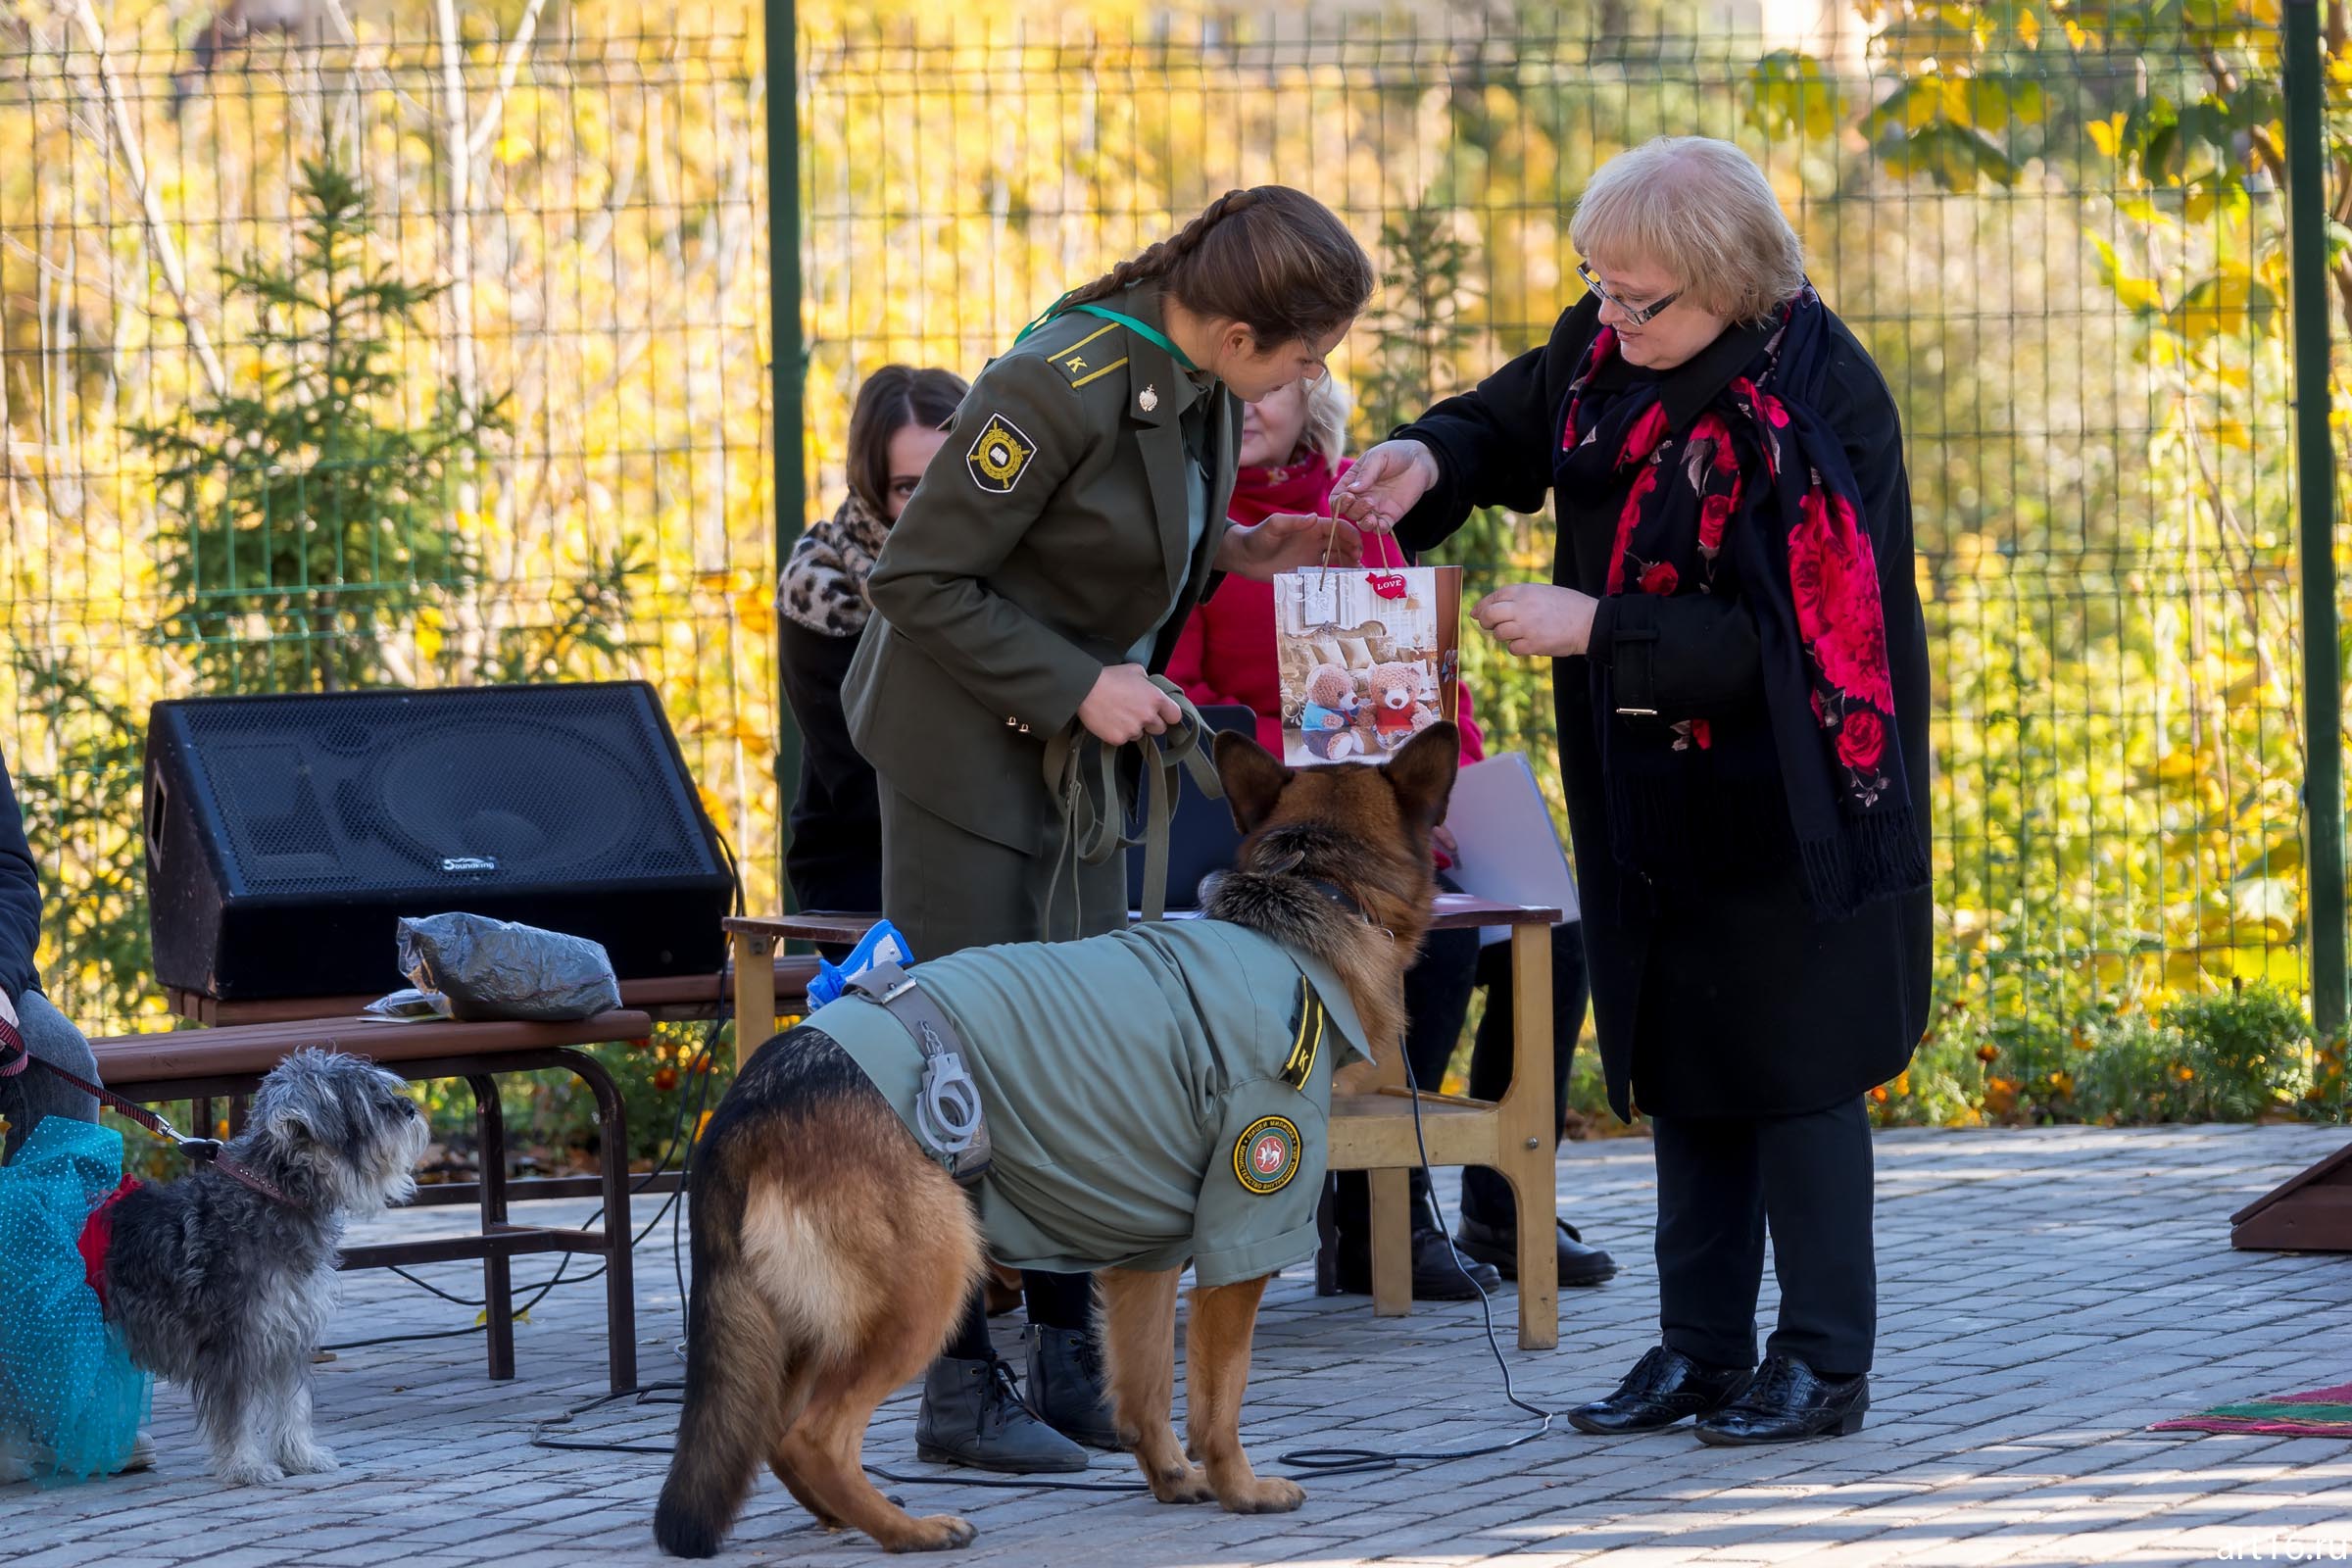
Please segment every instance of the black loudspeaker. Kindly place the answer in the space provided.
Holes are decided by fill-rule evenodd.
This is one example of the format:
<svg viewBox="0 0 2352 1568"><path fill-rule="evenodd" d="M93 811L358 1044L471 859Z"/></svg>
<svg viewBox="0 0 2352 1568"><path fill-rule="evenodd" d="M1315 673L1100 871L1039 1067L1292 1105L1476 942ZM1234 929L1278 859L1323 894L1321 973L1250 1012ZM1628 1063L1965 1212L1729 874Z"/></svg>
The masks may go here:
<svg viewBox="0 0 2352 1568"><path fill-rule="evenodd" d="M733 880L659 700L646 682L220 698L157 703L151 711L144 774L144 826L155 975L162 984L227 1000L384 993L407 983L397 970L396 918L463 910L588 937L604 944L620 978L720 971Z"/></svg>

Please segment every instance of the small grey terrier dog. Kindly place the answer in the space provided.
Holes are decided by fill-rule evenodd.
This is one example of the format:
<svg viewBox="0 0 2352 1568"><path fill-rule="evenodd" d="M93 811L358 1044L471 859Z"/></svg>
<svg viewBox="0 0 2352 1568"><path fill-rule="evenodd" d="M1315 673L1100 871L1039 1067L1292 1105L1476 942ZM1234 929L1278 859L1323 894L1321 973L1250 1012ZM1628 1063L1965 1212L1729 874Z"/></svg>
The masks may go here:
<svg viewBox="0 0 2352 1568"><path fill-rule="evenodd" d="M246 1486L336 1469L336 1459L313 1438L312 1360L332 1301L337 1250L346 1224L415 1196L414 1167L428 1141L428 1125L401 1078L356 1056L306 1048L291 1054L264 1079L252 1102L246 1128L221 1152L280 1195L266 1196L216 1165L199 1163L181 1180L140 1188L118 1202L105 1267L107 1315L121 1326L134 1363L188 1387L220 1479Z"/></svg>

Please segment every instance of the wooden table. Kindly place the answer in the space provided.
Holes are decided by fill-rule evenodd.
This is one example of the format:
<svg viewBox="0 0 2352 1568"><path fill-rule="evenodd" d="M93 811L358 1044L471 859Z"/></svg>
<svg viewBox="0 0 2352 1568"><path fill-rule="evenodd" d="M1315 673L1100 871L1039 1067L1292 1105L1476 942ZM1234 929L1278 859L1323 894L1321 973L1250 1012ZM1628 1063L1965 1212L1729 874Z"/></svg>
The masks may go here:
<svg viewBox="0 0 2352 1568"><path fill-rule="evenodd" d="M1370 1173L1373 1298L1376 1315L1404 1316L1411 1308L1409 1170L1419 1165L1424 1141L1430 1166L1488 1165L1509 1183L1517 1204L1519 1337L1521 1348L1552 1348L1558 1336L1555 1169L1550 929L1563 917L1558 909L1497 904L1457 894L1440 894L1433 904L1432 929L1510 926L1514 1068L1510 1087L1497 1102L1406 1089L1401 1048L1381 1050L1377 1065L1351 1067L1335 1080L1330 1124L1329 1167ZM853 946L879 915L820 911L782 917L729 917L723 922L733 948L738 1062L765 1037L751 1021L776 1018L772 959L780 944L793 940Z"/></svg>
<svg viewBox="0 0 2352 1568"><path fill-rule="evenodd" d="M165 988L167 1005L172 1014L210 1026L315 1020L356 1016L375 996L357 996L222 1000L183 988ZM622 1008L646 1013L656 1021L696 1021L727 1016L728 977L708 973L626 979L618 981ZM806 956L784 956L771 960L774 989L784 995L801 996L817 971L817 958Z"/></svg>

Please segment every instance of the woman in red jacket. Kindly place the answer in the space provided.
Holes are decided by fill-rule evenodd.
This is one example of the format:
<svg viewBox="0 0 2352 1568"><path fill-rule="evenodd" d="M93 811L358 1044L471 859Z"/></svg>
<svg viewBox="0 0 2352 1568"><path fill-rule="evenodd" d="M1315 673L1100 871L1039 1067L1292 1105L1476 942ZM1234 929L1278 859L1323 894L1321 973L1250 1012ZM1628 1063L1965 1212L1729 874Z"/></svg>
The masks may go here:
<svg viewBox="0 0 2352 1568"><path fill-rule="evenodd" d="M1238 476L1228 513L1237 523L1253 524L1272 514L1325 514L1330 491L1348 465L1342 457L1349 409L1346 389L1328 375L1245 406ZM1473 1049L1470 1093L1496 1099L1508 1085L1512 1053L1507 944L1481 951L1474 930L1429 932L1420 957L1405 978L1408 1023L1405 1053L1416 1082L1435 1089L1450 1060L1475 986L1488 985L1490 1001ZM1273 591L1270 582L1229 574L1188 621L1166 668L1198 706L1244 706L1255 713L1258 741L1278 757L1284 753ZM1517 1262L1514 1207L1506 1183L1494 1171L1476 1166L1464 1171L1459 1247L1478 1286L1492 1289ZM1360 1172L1334 1176L1338 1245L1318 1269L1322 1293L1369 1293L1368 1188ZM1558 1105L1587 1008L1581 929L1570 922L1553 929L1554 1102ZM1463 1299L1475 1294L1447 1246L1422 1173L1414 1171L1413 1294L1421 1299ZM1563 1220L1558 1241L1561 1285L1597 1285L1615 1274L1614 1261ZM1485 751L1467 684L1456 685L1462 764L1483 760ZM1410 564L1387 533L1367 533L1363 541L1365 566ZM1444 878L1451 836L1440 828L1438 861Z"/></svg>

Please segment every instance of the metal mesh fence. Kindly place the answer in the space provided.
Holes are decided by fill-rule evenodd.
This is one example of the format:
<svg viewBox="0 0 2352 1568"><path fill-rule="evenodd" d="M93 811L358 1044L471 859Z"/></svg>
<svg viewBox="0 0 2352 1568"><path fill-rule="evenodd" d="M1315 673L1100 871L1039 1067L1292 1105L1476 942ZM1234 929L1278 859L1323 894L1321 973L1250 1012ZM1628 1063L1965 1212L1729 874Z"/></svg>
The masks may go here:
<svg viewBox="0 0 2352 1568"><path fill-rule="evenodd" d="M760 83L753 17L706 11L608 18L580 9L502 36L478 8L426 10L414 33L357 29L330 6L284 33L217 23L189 40L167 7L119 7L106 19L72 6L0 37L0 330L5 342L7 609L13 668L2 728L48 884L48 988L93 1030L161 1005L148 980L136 807L146 704L200 693L643 676L657 682L716 819L772 897L776 809L764 767L775 730Z"/></svg>
<svg viewBox="0 0 2352 1568"><path fill-rule="evenodd" d="M1226 187L1280 180L1322 196L1376 252L1386 286L1338 358L1363 441L1537 343L1580 293L1567 228L1576 191L1610 154L1658 132L1729 136L1757 157L1800 226L1822 293L1871 347L1903 411L1936 667L1936 863L1942 1001L1987 1039L2063 1043L2176 998L2306 980L2282 199L2265 179L2157 189L2113 149L2151 103L2193 104L2218 69L2211 35L1974 54L1964 74L1833 7L1800 37L1734 24L1681 37L1616 5L1476 22L1306 8L1223 21L1153 19L1129 32L1023 34L992 17L807 25L797 45L810 515L838 503L847 416L860 377L890 361L975 370L1056 294L1171 230ZM106 56L69 11L0 45L0 186L13 692L4 734L55 877L49 965L88 1013L137 1005L136 737L151 697L271 684L649 674L765 904L776 894L771 501L766 489L764 78L752 17L578 13L509 38L468 16L458 34L250 36L202 58L159 22L113 18ZM302 254L307 159L353 172L368 203L362 261L428 292L405 312L372 296L352 317L380 326L384 394L356 400L368 440L343 445L241 404L328 395L323 340L296 331L304 308L222 275L284 269ZM1551 753L1547 678L1470 637L1467 671L1496 747ZM1478 590L1549 571L1549 520L1484 515L1446 548Z"/></svg>

